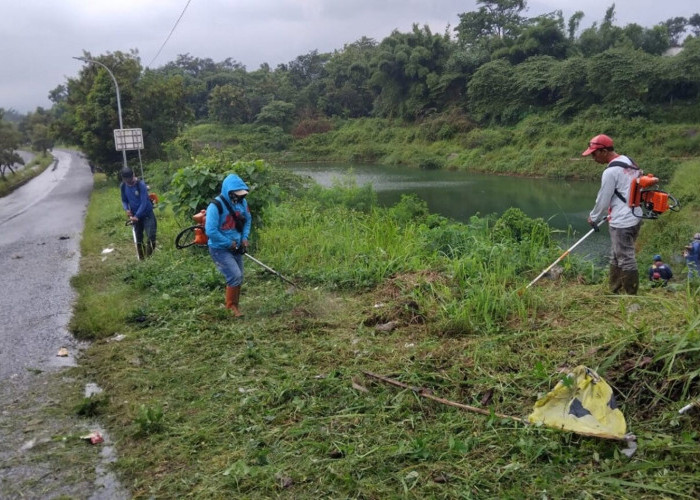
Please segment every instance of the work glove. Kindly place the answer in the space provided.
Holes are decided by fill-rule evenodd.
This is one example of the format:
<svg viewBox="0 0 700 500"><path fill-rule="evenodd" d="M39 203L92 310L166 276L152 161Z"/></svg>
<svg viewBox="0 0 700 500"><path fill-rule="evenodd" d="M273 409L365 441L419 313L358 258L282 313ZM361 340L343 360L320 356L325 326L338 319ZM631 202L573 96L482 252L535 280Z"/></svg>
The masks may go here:
<svg viewBox="0 0 700 500"><path fill-rule="evenodd" d="M591 220L588 221L588 222L595 232L599 232L600 230L598 224Z"/></svg>
<svg viewBox="0 0 700 500"><path fill-rule="evenodd" d="M246 246L241 244L242 245L233 246L236 244L234 243L229 249L230 252L234 255L242 255L246 253Z"/></svg>

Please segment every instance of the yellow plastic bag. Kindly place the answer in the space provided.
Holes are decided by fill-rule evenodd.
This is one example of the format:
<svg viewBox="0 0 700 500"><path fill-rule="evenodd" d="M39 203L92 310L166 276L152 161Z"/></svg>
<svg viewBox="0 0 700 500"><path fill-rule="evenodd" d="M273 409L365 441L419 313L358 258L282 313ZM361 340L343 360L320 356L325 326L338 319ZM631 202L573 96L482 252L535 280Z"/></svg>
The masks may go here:
<svg viewBox="0 0 700 500"><path fill-rule="evenodd" d="M560 381L554 389L536 402L533 411L527 419L532 423L541 423L549 427L572 431L579 434L612 439L624 439L626 432L626 422L623 414L617 407L614 395L609 385L592 370L580 364L567 377L569 382Z"/></svg>

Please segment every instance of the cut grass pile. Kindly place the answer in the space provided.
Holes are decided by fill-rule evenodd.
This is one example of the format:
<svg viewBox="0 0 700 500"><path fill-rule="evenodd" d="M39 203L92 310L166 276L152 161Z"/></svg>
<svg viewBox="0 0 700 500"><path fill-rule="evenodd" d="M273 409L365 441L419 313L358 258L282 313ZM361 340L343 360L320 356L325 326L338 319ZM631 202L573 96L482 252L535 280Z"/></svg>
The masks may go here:
<svg viewBox="0 0 700 500"><path fill-rule="evenodd" d="M500 243L494 244L488 225L419 227L399 221L398 212L359 214L348 221L347 212L302 201L269 211L264 227L253 232L254 255L303 286L294 290L247 259L241 306L246 317L236 321L223 308L223 281L204 249L175 250L172 242L179 228L167 211L159 212L159 249L149 261L136 263L129 229L121 224L117 188L97 182L86 225L80 274L73 281L80 294L71 327L80 337L95 340L74 373L79 379L96 381L104 390L104 403L93 406L117 440L118 470L135 498L531 498L535 497L618 498L698 497L700 486L697 412L678 417L677 410L698 394L700 310L698 288L689 282L672 289L646 289L637 297L606 295L605 285L579 275L581 267L572 259L560 281L543 281L523 294L515 293L559 254L538 236L536 223L527 234L505 235L506 229L525 226L500 221ZM630 460L620 453L620 443L584 437L448 407L366 377L363 370L386 375L454 401L517 417L527 417L538 397L550 390L567 370L580 363L595 369L614 387L630 430L639 437L639 450ZM438 235L450 245L430 247L426 235ZM490 261L491 276L478 263Z"/></svg>

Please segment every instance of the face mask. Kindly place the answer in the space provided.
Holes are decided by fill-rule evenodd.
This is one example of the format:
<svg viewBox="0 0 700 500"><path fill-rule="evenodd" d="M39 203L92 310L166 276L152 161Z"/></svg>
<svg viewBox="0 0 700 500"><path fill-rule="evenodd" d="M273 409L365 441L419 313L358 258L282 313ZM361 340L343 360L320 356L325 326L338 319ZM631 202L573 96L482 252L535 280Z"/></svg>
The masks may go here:
<svg viewBox="0 0 700 500"><path fill-rule="evenodd" d="M246 196L245 194L240 196L235 194L233 191L230 191L229 193L229 197L232 202L235 203L242 202L243 200Z"/></svg>

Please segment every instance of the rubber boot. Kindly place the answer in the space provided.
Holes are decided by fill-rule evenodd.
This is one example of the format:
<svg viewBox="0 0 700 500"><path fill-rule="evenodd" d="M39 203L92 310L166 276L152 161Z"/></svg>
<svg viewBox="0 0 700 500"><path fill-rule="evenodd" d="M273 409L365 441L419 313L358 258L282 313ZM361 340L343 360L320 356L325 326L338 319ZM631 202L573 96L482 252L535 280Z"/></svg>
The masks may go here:
<svg viewBox="0 0 700 500"><path fill-rule="evenodd" d="M638 290L639 284L639 279L638 270L628 270L622 272L622 282L625 292L629 295L636 295Z"/></svg>
<svg viewBox="0 0 700 500"><path fill-rule="evenodd" d="M239 285L240 286L233 287L233 301L235 316L238 317L243 316L243 312L240 312L239 305L241 286Z"/></svg>
<svg viewBox="0 0 700 500"><path fill-rule="evenodd" d="M232 287L227 285L226 290L226 308L231 310L235 317L240 317L243 315L238 308L239 299L240 293L240 286Z"/></svg>
<svg viewBox="0 0 700 500"><path fill-rule="evenodd" d="M155 249L156 247L156 242L155 240L151 240L146 243L145 249L145 253L146 257L150 257Z"/></svg>
<svg viewBox="0 0 700 500"><path fill-rule="evenodd" d="M143 243L137 243L136 246L137 254L139 262L140 261L144 260L144 247Z"/></svg>
<svg viewBox="0 0 700 500"><path fill-rule="evenodd" d="M623 287L623 272L621 268L617 266L611 264L609 268L609 284L611 293L615 294L619 294Z"/></svg>

